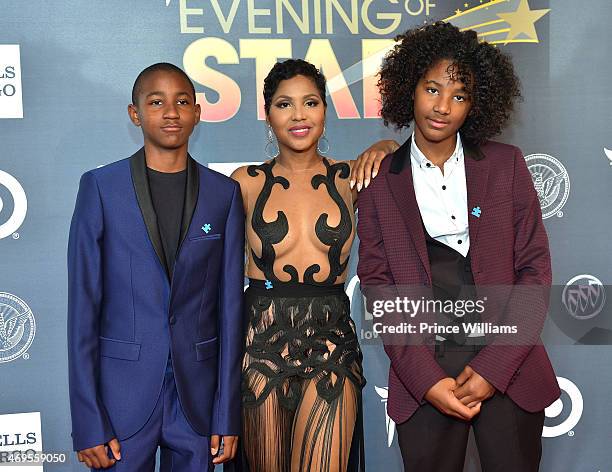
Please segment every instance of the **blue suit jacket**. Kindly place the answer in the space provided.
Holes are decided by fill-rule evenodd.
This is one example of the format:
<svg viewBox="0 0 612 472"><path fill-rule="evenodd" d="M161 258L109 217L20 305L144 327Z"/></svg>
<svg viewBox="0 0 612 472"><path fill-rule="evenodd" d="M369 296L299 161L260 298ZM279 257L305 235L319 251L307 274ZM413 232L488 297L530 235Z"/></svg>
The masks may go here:
<svg viewBox="0 0 612 472"><path fill-rule="evenodd" d="M69 296L68 305L68 343L70 395L74 449L79 450L108 442L112 438L125 439L143 427L153 410L160 393L170 352L180 404L191 426L200 434L238 435L240 428L240 387L243 321L244 214L239 186L233 180L200 165L188 157L185 204L179 248L171 281L167 277L165 257L147 180L145 155L142 149L131 157L86 173L82 177L70 231L68 251Z"/></svg>

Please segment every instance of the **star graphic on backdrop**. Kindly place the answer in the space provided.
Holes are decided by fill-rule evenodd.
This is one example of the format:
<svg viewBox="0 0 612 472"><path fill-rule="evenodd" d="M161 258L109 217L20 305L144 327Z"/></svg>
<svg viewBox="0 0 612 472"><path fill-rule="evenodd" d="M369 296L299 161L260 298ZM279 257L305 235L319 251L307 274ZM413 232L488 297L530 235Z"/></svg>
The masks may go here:
<svg viewBox="0 0 612 472"><path fill-rule="evenodd" d="M538 41L538 37L535 27L535 22L537 21L550 11L550 9L531 10L528 3L528 0L520 0L520 3L516 11L508 13L500 13L496 15L510 24L510 30L506 38L506 41L511 41L521 34L526 34L530 40L531 39Z"/></svg>

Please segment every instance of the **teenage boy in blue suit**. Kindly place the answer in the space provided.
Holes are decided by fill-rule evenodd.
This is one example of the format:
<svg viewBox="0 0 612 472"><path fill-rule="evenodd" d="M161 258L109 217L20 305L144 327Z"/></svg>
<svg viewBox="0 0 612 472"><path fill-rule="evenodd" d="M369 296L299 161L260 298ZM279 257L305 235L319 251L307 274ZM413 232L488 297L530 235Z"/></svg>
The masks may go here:
<svg viewBox="0 0 612 472"><path fill-rule="evenodd" d="M168 63L150 65L137 77L128 109L132 122L143 130L144 146L131 157L83 174L71 226L68 253L69 285L68 322L69 377L73 443L80 461L92 468L131 472L153 471L159 446L161 471L207 471L235 457L240 427L240 381L242 346L244 216L238 183L197 163L188 155L188 140L201 115L192 82L182 70Z"/></svg>

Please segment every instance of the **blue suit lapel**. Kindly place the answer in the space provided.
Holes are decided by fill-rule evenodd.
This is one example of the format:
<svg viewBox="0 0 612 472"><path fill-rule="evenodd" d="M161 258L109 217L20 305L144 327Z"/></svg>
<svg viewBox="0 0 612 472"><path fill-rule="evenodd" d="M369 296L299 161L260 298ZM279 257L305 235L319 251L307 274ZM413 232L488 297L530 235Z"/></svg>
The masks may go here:
<svg viewBox="0 0 612 472"><path fill-rule="evenodd" d="M130 157L130 168L135 192L140 209L147 231L150 240L161 264L167 274L167 265L160 234L156 215L152 201L146 168L146 161L144 147Z"/></svg>
<svg viewBox="0 0 612 472"><path fill-rule="evenodd" d="M181 230L179 241L179 251L189 229L197 204L199 196L199 190L200 182L198 165L194 159L188 154L187 165L187 178L183 211Z"/></svg>
<svg viewBox="0 0 612 472"><path fill-rule="evenodd" d="M157 256L166 273L169 273L155 211L152 201L147 172L145 152L143 147L130 157L130 168L135 192L140 209L147 231L150 240ZM199 172L197 163L188 155L187 166L187 178L179 244L179 249L187 233L197 204L199 192Z"/></svg>

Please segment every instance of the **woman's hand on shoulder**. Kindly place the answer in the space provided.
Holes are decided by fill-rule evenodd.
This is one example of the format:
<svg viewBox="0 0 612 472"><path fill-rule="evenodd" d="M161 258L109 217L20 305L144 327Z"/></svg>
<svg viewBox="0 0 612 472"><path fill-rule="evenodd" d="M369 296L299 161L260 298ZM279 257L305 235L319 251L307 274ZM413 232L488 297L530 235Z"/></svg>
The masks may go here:
<svg viewBox="0 0 612 472"><path fill-rule="evenodd" d="M361 153L355 161L351 161L351 165L350 188L353 189L356 185L357 191L367 187L372 179L377 175L381 164L385 157L394 152L399 148L399 144L393 140L380 140Z"/></svg>

